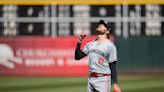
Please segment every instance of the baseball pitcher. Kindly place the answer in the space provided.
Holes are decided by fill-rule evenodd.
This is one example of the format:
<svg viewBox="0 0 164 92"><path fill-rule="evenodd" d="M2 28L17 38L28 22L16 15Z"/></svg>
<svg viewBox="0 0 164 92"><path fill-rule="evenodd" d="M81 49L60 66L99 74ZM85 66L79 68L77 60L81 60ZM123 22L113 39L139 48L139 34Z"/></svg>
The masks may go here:
<svg viewBox="0 0 164 92"><path fill-rule="evenodd" d="M114 90L114 92L121 92L121 90L119 86L118 87L117 73L116 69L117 57L117 53L115 45L108 39L110 34L110 29L107 22L100 20L99 23L98 27L96 28L97 38L94 40L89 42L85 45L83 49L80 48L82 40L87 36L83 33L80 35L78 40L77 45L75 52L75 59L78 60L86 56L88 56L89 63L89 72L88 83L87 92L107 92L111 91L111 84L113 84Z"/></svg>

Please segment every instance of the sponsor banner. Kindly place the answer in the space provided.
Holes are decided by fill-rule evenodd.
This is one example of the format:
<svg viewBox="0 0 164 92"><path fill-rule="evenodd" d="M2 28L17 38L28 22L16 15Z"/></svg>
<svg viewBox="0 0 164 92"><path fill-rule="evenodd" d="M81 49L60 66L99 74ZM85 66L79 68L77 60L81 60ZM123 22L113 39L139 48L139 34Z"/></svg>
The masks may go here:
<svg viewBox="0 0 164 92"><path fill-rule="evenodd" d="M17 37L11 38L13 37L2 38L1 36L0 41L0 75L13 75L42 76L76 76L87 75L87 68L88 70L87 63L87 58L82 59L79 61L75 61L74 58L74 51L76 46L77 38L78 37L59 37L55 38L51 37ZM89 36L87 40L93 38Z"/></svg>
<svg viewBox="0 0 164 92"><path fill-rule="evenodd" d="M77 42L77 37L30 37L32 36L28 37L24 36L26 37L0 37L0 75L3 76L9 75L24 76L86 76L88 73L88 62L87 57L84 58L78 61L74 60L74 53ZM82 48L86 43L87 42L92 40L96 38L94 36L90 36L85 39L82 45Z"/></svg>

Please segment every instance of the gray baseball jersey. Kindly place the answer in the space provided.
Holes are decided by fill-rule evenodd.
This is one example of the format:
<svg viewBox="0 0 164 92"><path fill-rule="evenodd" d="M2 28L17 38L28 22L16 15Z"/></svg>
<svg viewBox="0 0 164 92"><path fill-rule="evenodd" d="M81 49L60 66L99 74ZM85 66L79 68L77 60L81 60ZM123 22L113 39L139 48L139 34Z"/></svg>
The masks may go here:
<svg viewBox="0 0 164 92"><path fill-rule="evenodd" d="M111 71L109 67L109 63L114 62L112 61L117 61L117 53L115 45L109 40L107 39L105 40L101 43L97 43L97 41L95 40L87 43L84 47L82 51L86 54L88 55L89 61L89 72L93 72L105 74L111 74Z"/></svg>

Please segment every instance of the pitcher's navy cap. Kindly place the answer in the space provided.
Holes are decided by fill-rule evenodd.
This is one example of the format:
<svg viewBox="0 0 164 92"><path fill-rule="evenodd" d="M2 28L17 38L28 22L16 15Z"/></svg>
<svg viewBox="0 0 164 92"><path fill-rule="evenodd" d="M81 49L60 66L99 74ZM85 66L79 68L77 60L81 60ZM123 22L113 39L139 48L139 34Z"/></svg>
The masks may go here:
<svg viewBox="0 0 164 92"><path fill-rule="evenodd" d="M103 24L107 29L107 30L111 31L111 28L109 27L109 23L103 20L101 20L100 19L99 24Z"/></svg>

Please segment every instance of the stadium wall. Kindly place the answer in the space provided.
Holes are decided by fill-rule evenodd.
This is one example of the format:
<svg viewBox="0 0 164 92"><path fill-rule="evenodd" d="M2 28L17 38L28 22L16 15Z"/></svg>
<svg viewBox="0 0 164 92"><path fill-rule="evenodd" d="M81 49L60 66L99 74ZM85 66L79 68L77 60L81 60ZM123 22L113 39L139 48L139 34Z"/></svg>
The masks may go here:
<svg viewBox="0 0 164 92"><path fill-rule="evenodd" d="M151 73L158 72L156 73L163 72L164 72L164 53L164 38L162 37L132 37L128 39L124 39L116 37L116 43L118 51L119 65L118 63L119 71L121 72L138 73L142 73L146 72Z"/></svg>
<svg viewBox="0 0 164 92"><path fill-rule="evenodd" d="M52 37L34 36L36 37L28 36L22 36L20 37L0 37L0 76L87 76L88 74L88 68L87 64L88 62L87 58L85 58L79 61L75 61L74 58L74 52L76 45L77 39L78 38L74 36L70 37ZM116 37L115 42L116 45L118 50L118 71L124 73L163 73L164 71L164 53L163 55L164 47L164 38L160 37L134 37L125 39ZM95 36L91 36L84 40L83 46L89 41L95 39Z"/></svg>

